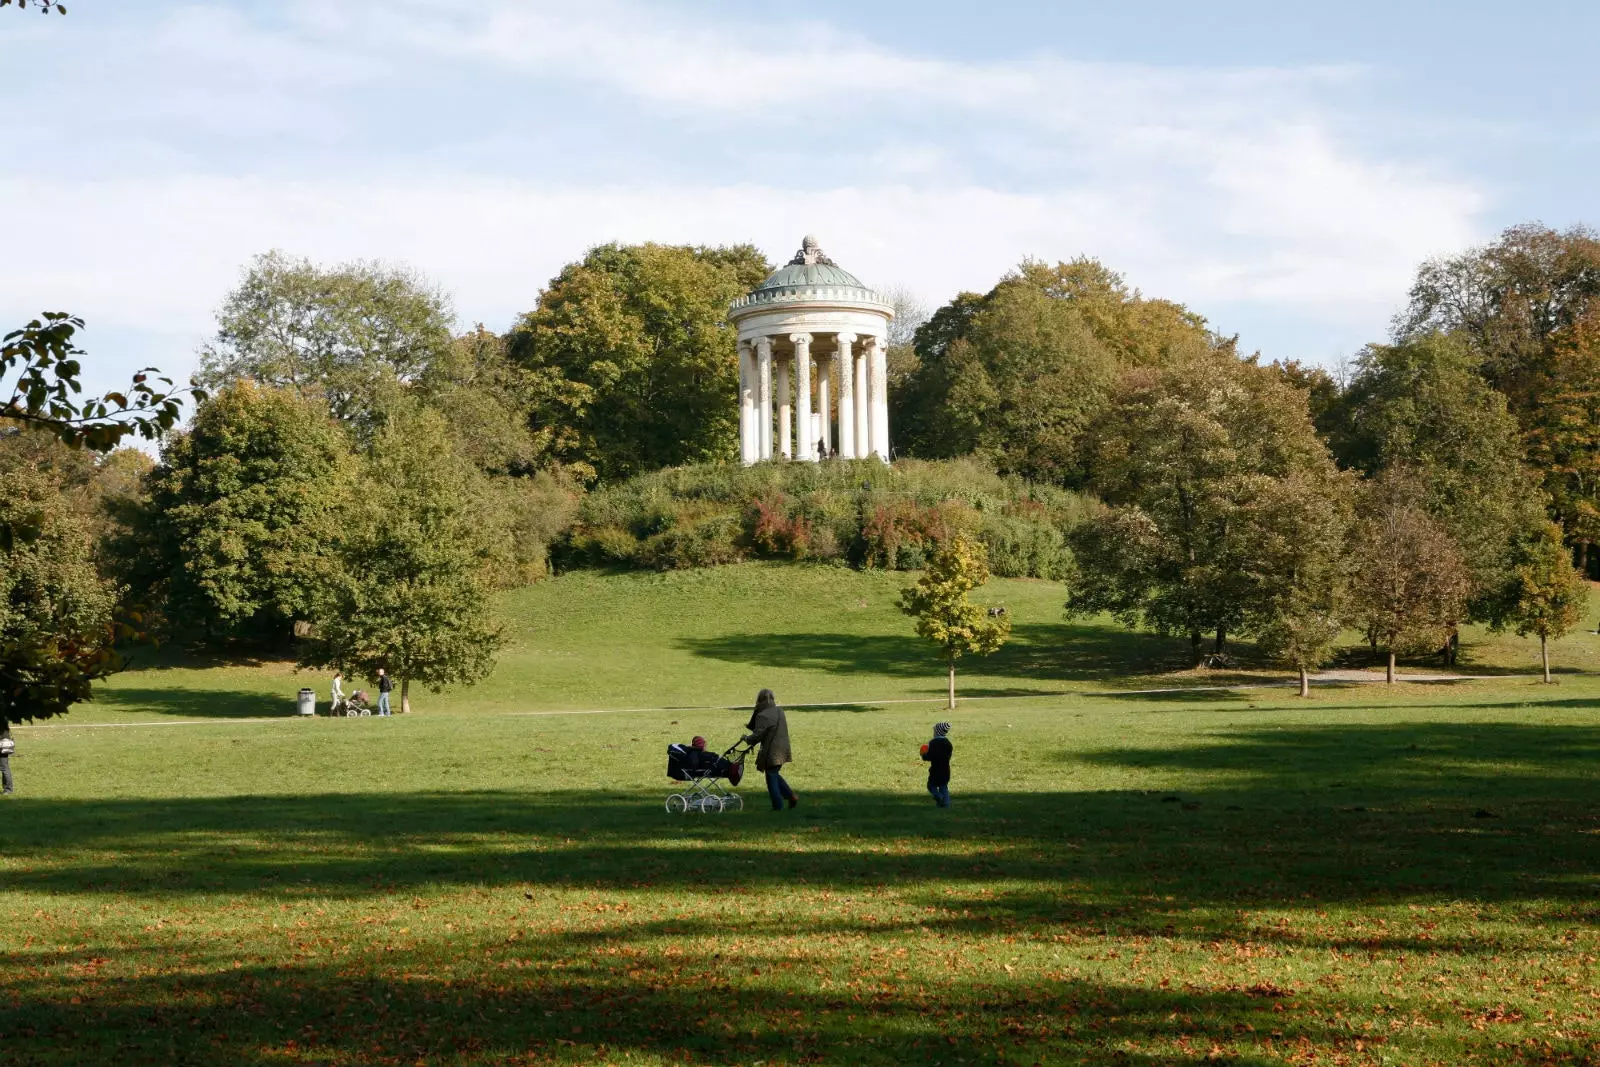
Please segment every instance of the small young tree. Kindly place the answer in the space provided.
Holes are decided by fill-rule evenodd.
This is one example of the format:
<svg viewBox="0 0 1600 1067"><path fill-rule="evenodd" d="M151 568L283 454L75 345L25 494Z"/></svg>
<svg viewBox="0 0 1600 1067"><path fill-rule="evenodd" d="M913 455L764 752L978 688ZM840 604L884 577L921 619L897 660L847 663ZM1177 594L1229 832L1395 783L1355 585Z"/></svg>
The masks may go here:
<svg viewBox="0 0 1600 1067"><path fill-rule="evenodd" d="M1437 648L1463 614L1472 583L1458 546L1443 525L1418 508L1393 495L1386 498L1380 485L1371 494L1368 517L1359 524L1351 556L1353 579L1351 594L1353 616L1358 625L1377 636L1387 647L1387 681L1392 684L1397 649Z"/></svg>
<svg viewBox="0 0 1600 1067"><path fill-rule="evenodd" d="M492 670L503 636L490 608L492 580L501 547L499 528L477 508L482 476L452 450L449 432L438 413L410 406L392 415L377 433L343 520L329 575L320 584L312 614L314 638L301 657L304 665L337 665L373 677L381 667L400 682L401 711L409 711L409 685L414 680L436 690L448 685L476 683Z"/></svg>
<svg viewBox="0 0 1600 1067"><path fill-rule="evenodd" d="M1512 580L1511 619L1519 636L1539 636L1543 681L1551 683L1548 644L1549 638L1563 636L1578 624L1587 601L1588 589L1583 577L1571 566L1571 554L1564 545L1560 527L1550 524L1520 546Z"/></svg>
<svg viewBox="0 0 1600 1067"><path fill-rule="evenodd" d="M987 655L999 649L1010 634L1010 618L1003 613L993 614L968 600L967 594L989 580L985 547L980 542L964 537L955 537L940 547L915 585L903 589L899 605L902 611L917 620L916 632L938 646L948 668L948 708L955 709L956 661L964 654Z"/></svg>

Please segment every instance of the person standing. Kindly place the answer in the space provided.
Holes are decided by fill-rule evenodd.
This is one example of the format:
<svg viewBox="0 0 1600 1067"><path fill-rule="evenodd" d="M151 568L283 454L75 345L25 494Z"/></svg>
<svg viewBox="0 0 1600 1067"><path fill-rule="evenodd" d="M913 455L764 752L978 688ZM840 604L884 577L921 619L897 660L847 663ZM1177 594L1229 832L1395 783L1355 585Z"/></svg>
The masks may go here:
<svg viewBox="0 0 1600 1067"><path fill-rule="evenodd" d="M951 775L950 764L954 748L947 736L951 725L948 721L934 724L932 739L921 746L921 758L930 764L926 788L940 808L951 807L949 784Z"/></svg>
<svg viewBox="0 0 1600 1067"><path fill-rule="evenodd" d="M9 728L0 731L0 790L3 790L3 795L10 795L14 793L14 782L10 765L10 759L16 749Z"/></svg>
<svg viewBox="0 0 1600 1067"><path fill-rule="evenodd" d="M330 715L338 715L341 709L345 699L342 687L342 671L336 671L331 683L331 706Z"/></svg>
<svg viewBox="0 0 1600 1067"><path fill-rule="evenodd" d="M764 772L773 810L783 810L785 800L789 808L797 807L797 797L781 774L782 767L793 760L784 709L777 704L771 689L763 689L759 693L743 739L747 744L760 744L756 763L757 769Z"/></svg>
<svg viewBox="0 0 1600 1067"><path fill-rule="evenodd" d="M392 679L387 675L385 668L379 668L377 672L378 676L378 687L379 691L378 712L380 716L391 716L390 697L393 687Z"/></svg>

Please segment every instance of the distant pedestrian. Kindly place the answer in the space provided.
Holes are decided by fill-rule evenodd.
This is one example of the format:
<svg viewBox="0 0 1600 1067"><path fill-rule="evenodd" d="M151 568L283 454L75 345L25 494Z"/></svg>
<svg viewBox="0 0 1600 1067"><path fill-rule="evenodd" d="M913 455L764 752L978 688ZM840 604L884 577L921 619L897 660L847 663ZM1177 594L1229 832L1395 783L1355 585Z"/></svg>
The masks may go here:
<svg viewBox="0 0 1600 1067"><path fill-rule="evenodd" d="M785 800L789 808L797 807L797 797L781 774L782 767L793 760L785 713L777 703L771 689L764 689L759 692L753 713L747 725L748 734L742 739L747 743L760 745L756 763L757 769L764 772L773 810L783 810Z"/></svg>
<svg viewBox="0 0 1600 1067"><path fill-rule="evenodd" d="M933 725L933 738L921 746L921 758L930 764L927 785L927 789L939 807L946 808L951 806L949 784L951 775L950 764L953 753L953 746L947 736L951 726L950 722L940 722Z"/></svg>
<svg viewBox="0 0 1600 1067"><path fill-rule="evenodd" d="M382 667L377 670L379 695L378 704L378 715L391 716L390 697L393 687L393 681Z"/></svg>
<svg viewBox="0 0 1600 1067"><path fill-rule="evenodd" d="M342 671L336 671L331 681L331 707L330 714L337 715L340 711L345 701L342 685Z"/></svg>
<svg viewBox="0 0 1600 1067"><path fill-rule="evenodd" d="M6 796L14 793L14 782L10 765L10 759L15 750L15 745L8 728L0 732L0 788Z"/></svg>

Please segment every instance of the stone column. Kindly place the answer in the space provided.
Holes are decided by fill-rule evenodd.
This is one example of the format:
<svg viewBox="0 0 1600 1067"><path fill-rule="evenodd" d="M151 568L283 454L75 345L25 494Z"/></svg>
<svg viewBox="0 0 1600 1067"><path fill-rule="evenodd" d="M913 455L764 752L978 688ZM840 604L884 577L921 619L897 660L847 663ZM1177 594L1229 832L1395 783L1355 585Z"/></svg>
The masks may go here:
<svg viewBox="0 0 1600 1067"><path fill-rule="evenodd" d="M776 453L787 459L793 457L792 404L790 382L790 365L788 360L778 360L776 364L776 385L779 435Z"/></svg>
<svg viewBox="0 0 1600 1067"><path fill-rule="evenodd" d="M759 428L759 460L770 460L773 455L773 408L772 353L770 339L764 336L757 339L755 343L759 382L758 418Z"/></svg>
<svg viewBox="0 0 1600 1067"><path fill-rule="evenodd" d="M839 372L838 418L838 454L843 458L856 458L855 430L855 401L851 347L855 338L853 334L841 333L837 335L837 361Z"/></svg>
<svg viewBox="0 0 1600 1067"><path fill-rule="evenodd" d="M756 411L756 392L757 376L753 354L749 341L740 341L738 345L740 404L740 455L742 463L748 465L756 462L759 457L759 441Z"/></svg>
<svg viewBox="0 0 1600 1067"><path fill-rule="evenodd" d="M869 377L871 385L870 392L869 427L871 453L887 463L890 457L888 434L887 369L887 345L885 337L873 337L870 342L868 351L870 364Z"/></svg>
<svg viewBox="0 0 1600 1067"><path fill-rule="evenodd" d="M870 455L869 407L870 403L870 382L866 345L855 356L855 437L856 457L865 458Z"/></svg>
<svg viewBox="0 0 1600 1067"><path fill-rule="evenodd" d="M820 416L821 430L820 440L830 454L834 451L830 400L832 377L832 360L823 358L817 366L818 380L818 389L817 405Z"/></svg>
<svg viewBox="0 0 1600 1067"><path fill-rule="evenodd" d="M795 361L796 381L795 386L796 418L798 433L796 455L801 460L812 461L816 459L816 442L812 424L811 396L812 388L812 377L810 351L812 335L808 333L796 333L789 336L795 348Z"/></svg>

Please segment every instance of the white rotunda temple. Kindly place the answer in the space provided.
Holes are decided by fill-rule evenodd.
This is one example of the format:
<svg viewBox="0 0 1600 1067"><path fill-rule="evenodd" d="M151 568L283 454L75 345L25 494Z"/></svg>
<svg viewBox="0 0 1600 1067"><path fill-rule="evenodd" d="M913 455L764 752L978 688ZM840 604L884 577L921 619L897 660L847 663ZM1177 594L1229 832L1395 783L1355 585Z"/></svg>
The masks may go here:
<svg viewBox="0 0 1600 1067"><path fill-rule="evenodd" d="M815 237L807 236L795 257L755 289L731 303L729 317L739 331L741 457L746 465L777 458L813 461L823 457L860 458L875 457L886 462L890 456L887 393L887 336L893 309L882 296L833 263L821 250Z"/></svg>

